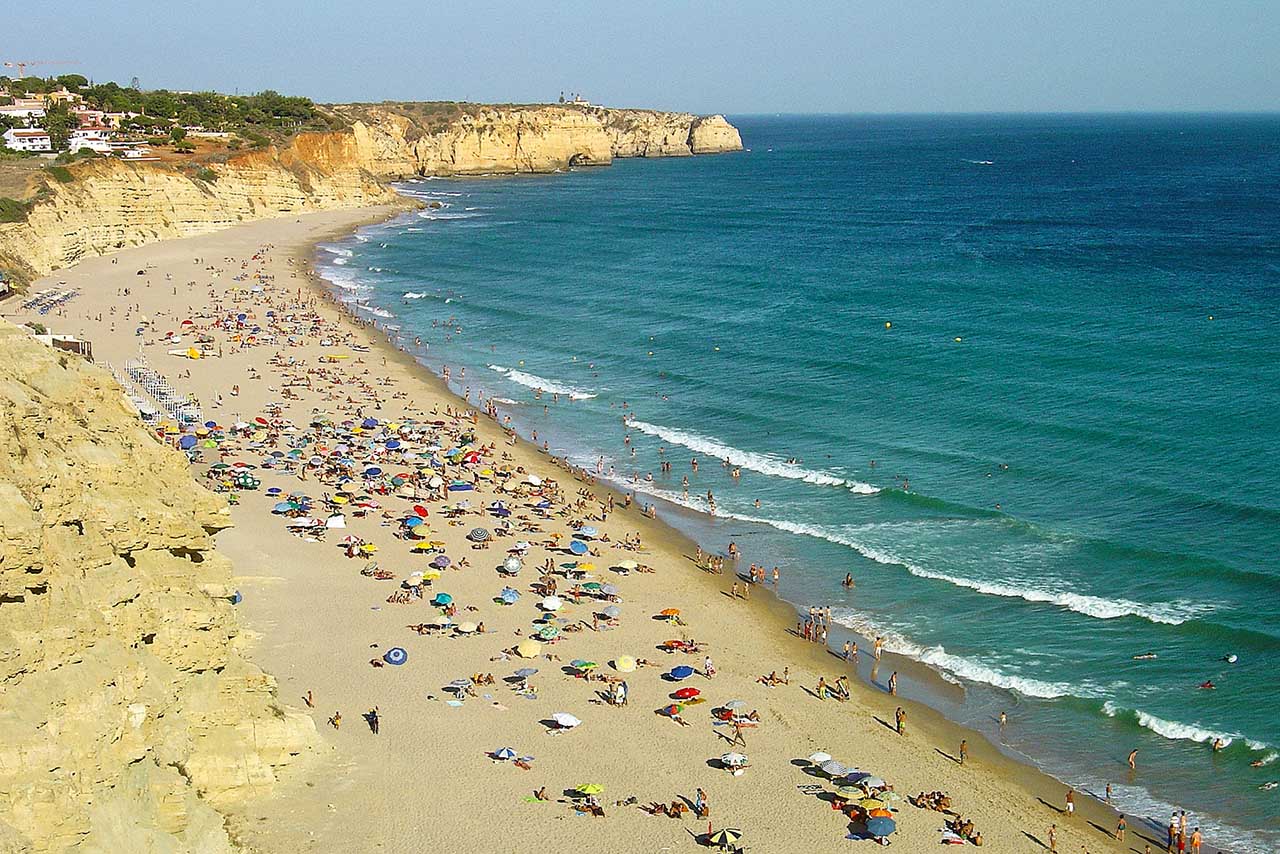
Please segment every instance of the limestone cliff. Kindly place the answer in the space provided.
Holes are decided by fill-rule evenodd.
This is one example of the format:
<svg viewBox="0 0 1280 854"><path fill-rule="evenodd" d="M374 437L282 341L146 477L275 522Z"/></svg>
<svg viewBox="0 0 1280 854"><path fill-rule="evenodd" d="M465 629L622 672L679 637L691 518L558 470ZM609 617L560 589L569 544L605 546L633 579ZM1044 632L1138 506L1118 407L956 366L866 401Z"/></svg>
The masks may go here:
<svg viewBox="0 0 1280 854"><path fill-rule="evenodd" d="M459 104L340 105L329 108L351 128L345 132L300 134L285 147L239 154L196 171L157 163L132 164L116 160L93 161L73 166L71 181L63 183L46 176L24 222L0 225L0 267L26 280L92 256L162 239L198 235L242 221L313 210L354 207L387 202L396 198L383 182L409 176L550 172L578 165L606 165L616 157L683 156L734 151L742 147L738 131L721 116L698 117L691 114L559 105L495 107Z"/></svg>
<svg viewBox="0 0 1280 854"><path fill-rule="evenodd" d="M0 849L61 852L196 851L216 854L235 850L216 808L260 791L274 780L273 768L319 743L311 718L278 705L273 680L242 657L227 560L211 547L211 533L230 524L225 503L195 483L182 456L149 437L107 372L37 343L8 323L0 326L0 549Z"/></svg>

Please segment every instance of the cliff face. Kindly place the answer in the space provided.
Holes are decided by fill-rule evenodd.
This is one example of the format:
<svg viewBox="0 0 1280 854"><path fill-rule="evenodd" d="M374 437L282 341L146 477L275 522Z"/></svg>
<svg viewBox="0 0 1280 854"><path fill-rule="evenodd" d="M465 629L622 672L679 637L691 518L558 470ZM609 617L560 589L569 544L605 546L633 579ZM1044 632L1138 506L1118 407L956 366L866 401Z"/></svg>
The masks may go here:
<svg viewBox="0 0 1280 854"><path fill-rule="evenodd" d="M37 343L11 324L0 324L0 514L0 841L0 851L197 851L215 854L234 850L215 808L260 791L274 780L273 768L319 743L311 718L278 705L273 680L242 657L230 583L230 564L211 547L211 533L230 524L225 502L195 484L182 457L149 437L108 373Z"/></svg>
<svg viewBox="0 0 1280 854"><path fill-rule="evenodd" d="M110 159L73 166L74 181L63 183L46 179L44 191L32 206L25 223L0 224L0 266L26 279L128 246L209 232L238 222L313 210L353 207L390 202L398 198L382 182L399 177L557 171L573 165L607 165L615 157L683 156L740 150L739 132L721 116L699 117L683 113L558 106L492 107L453 105L447 114L427 109L431 105L340 105L331 109L352 124L349 132L300 134L285 148L245 153L209 167L204 179L162 164L132 164Z"/></svg>

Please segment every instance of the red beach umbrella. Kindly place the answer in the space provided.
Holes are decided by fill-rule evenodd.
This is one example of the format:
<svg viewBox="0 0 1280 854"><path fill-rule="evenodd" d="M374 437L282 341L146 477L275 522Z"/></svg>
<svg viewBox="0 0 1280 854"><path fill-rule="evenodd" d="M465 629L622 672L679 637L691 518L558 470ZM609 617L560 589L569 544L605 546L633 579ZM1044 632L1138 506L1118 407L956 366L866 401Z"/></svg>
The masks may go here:
<svg viewBox="0 0 1280 854"><path fill-rule="evenodd" d="M686 687L678 690L673 694L674 698L683 700L691 699L700 695L700 690L692 687Z"/></svg>

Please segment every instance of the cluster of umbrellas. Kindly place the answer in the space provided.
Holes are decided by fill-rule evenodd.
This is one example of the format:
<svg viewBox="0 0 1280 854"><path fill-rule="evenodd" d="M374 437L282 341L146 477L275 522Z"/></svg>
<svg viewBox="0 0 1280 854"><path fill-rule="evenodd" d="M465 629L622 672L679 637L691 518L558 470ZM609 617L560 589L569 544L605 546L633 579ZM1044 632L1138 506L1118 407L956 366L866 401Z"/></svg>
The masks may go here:
<svg viewBox="0 0 1280 854"><path fill-rule="evenodd" d="M889 802L898 798L896 793L884 791L888 784L881 778L848 766L836 760L828 753L820 751L808 756L809 762L835 783L840 795L863 796L854 803L864 814L867 833L876 838L886 837L896 831L896 824ZM882 792L878 796L872 792Z"/></svg>

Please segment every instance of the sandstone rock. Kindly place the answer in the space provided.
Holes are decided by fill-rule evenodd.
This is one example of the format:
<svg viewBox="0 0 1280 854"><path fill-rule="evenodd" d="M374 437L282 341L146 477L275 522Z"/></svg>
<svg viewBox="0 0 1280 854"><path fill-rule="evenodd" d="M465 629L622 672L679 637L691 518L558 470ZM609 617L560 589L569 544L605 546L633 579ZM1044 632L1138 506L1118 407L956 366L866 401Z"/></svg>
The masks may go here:
<svg viewBox="0 0 1280 854"><path fill-rule="evenodd" d="M0 568L0 832L0 851L195 851L221 854L234 849L215 808L259 792L275 780L273 769L319 744L311 718L277 704L274 680L239 655L237 615L224 595L230 584L230 562L211 548L211 533L230 524L225 503L195 483L182 456L149 437L105 371L41 345L5 322L0 332Z"/></svg>

